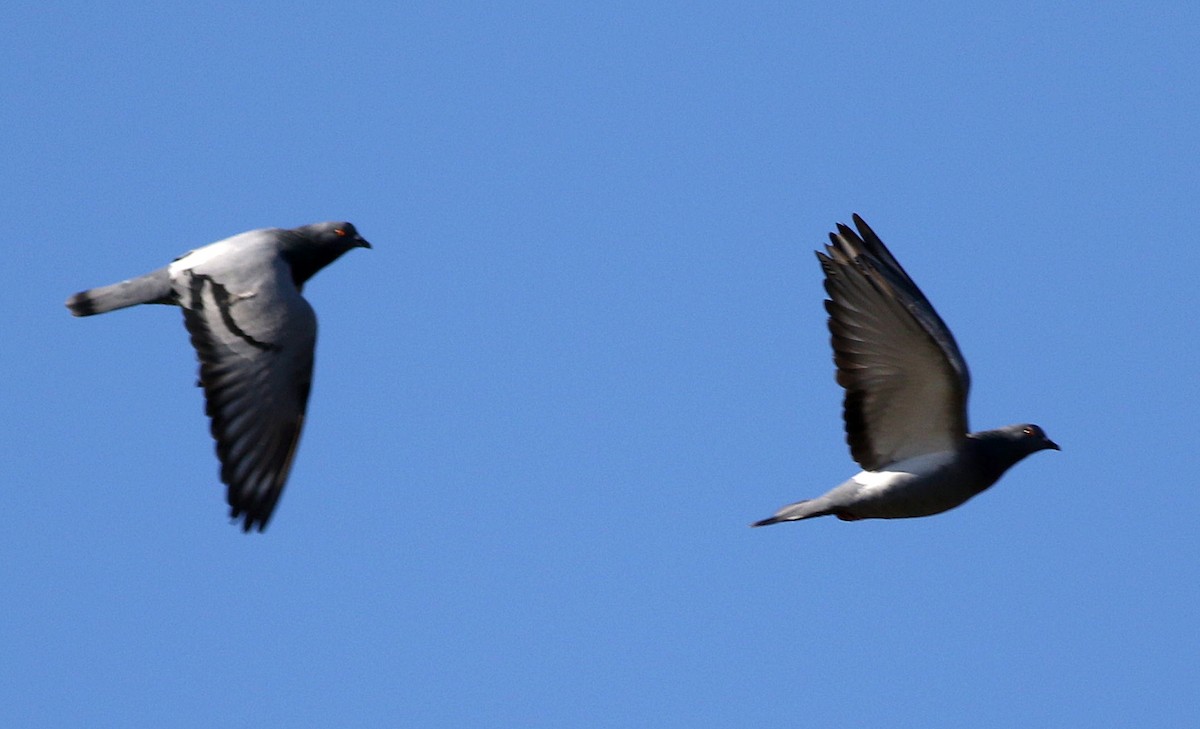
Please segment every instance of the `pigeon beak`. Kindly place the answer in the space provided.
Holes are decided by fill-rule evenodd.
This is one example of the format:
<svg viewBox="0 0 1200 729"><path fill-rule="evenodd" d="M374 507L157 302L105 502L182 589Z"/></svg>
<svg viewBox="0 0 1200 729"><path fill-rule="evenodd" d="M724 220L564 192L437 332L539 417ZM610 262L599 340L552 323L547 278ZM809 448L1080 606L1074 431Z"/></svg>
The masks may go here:
<svg viewBox="0 0 1200 729"><path fill-rule="evenodd" d="M360 236L356 236L355 242L355 246L369 249L373 248L371 244Z"/></svg>
<svg viewBox="0 0 1200 729"><path fill-rule="evenodd" d="M1043 449L1052 449L1057 451L1061 451L1060 446L1053 441L1048 438L1045 438L1043 444Z"/></svg>

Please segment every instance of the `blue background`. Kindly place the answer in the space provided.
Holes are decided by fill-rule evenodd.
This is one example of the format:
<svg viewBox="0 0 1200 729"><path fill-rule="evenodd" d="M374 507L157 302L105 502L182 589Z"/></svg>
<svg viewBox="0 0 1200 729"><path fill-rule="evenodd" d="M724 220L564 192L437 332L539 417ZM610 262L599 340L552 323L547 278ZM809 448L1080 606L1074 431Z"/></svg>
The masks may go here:
<svg viewBox="0 0 1200 729"><path fill-rule="evenodd" d="M1200 719L1195 440L1198 388L1195 204L1200 183L1200 13L1194 3L558 3L284 3L177 5L40 2L4 6L1 198L7 230L0 286L4 309L0 612L0 725L15 726L727 727L732 726L1195 726ZM814 250L851 211L864 214L937 306L973 368L972 426L1037 421L1065 450L1033 456L968 506L931 519L842 523L831 518L752 531L745 525L856 472L844 445ZM308 424L289 487L266 534L246 536L228 522L192 354L178 311L148 307L77 321L61 305L71 292L145 273L191 248L247 229L348 218L376 247L347 255L306 287L322 323Z"/></svg>

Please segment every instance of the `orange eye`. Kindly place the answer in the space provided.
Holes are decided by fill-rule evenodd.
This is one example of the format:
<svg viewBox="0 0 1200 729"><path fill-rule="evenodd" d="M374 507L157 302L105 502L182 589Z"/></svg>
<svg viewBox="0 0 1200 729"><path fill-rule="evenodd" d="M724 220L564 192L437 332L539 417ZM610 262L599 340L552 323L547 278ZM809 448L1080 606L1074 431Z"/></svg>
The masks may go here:
<svg viewBox="0 0 1200 729"><path fill-rule="evenodd" d="M346 231L343 228L339 228L334 230L335 234L341 237L346 235Z"/></svg>

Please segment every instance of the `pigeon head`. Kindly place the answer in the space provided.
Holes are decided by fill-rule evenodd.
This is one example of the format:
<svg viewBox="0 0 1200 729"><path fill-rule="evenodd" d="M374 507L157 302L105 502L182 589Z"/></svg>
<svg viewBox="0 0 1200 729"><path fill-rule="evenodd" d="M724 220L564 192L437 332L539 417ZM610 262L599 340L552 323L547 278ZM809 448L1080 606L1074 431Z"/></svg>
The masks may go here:
<svg viewBox="0 0 1200 729"><path fill-rule="evenodd" d="M291 268L295 282L298 288L318 271L331 263L352 248L371 248L370 243L360 236L354 225L348 222L322 222L299 227L286 231L281 241L280 252Z"/></svg>
<svg viewBox="0 0 1200 729"><path fill-rule="evenodd" d="M969 437L991 444L994 449L1019 455L1018 459L1041 450L1051 449L1056 450L1061 450L1057 444L1048 438L1042 428L1033 424L1016 424L993 430L973 434Z"/></svg>
<svg viewBox="0 0 1200 729"><path fill-rule="evenodd" d="M1036 452L1049 449L1061 450L1057 444L1048 438L1039 426L1032 424L1016 424L993 430L973 433L968 436L969 447L979 458L978 467L996 479L1009 468L1026 457Z"/></svg>
<svg viewBox="0 0 1200 729"><path fill-rule="evenodd" d="M1013 427L1019 429L1020 434L1017 439L1026 444L1030 453L1046 449L1061 450L1060 446L1048 438L1044 432L1039 426L1032 424L1025 424Z"/></svg>

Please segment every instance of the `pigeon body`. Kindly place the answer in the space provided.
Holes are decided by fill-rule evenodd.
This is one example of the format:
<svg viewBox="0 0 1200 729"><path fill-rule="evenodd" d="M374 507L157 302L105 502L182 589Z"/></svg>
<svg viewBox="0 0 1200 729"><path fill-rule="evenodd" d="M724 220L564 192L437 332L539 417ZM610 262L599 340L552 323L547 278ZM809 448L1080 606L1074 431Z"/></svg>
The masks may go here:
<svg viewBox="0 0 1200 729"><path fill-rule="evenodd" d="M246 232L189 252L167 266L137 278L75 294L65 303L74 316L88 316L140 304L168 304L182 307L185 325L200 361L199 383L205 390L206 404L233 519L243 518L243 530L264 530L286 482L301 432L311 383L317 317L300 291L310 277L353 247L371 247L349 222L327 222L290 229L263 229Z"/></svg>
<svg viewBox="0 0 1200 729"><path fill-rule="evenodd" d="M838 382L845 390L843 414L850 453L864 470L820 497L792 504L752 527L830 515L846 520L929 516L952 509L994 484L1009 468L1033 452L1059 448L1037 425L1023 424L969 434L965 407L970 384L969 371L952 335L927 299L869 226L855 214L857 233L841 223L818 258L825 274L826 302Z"/></svg>

